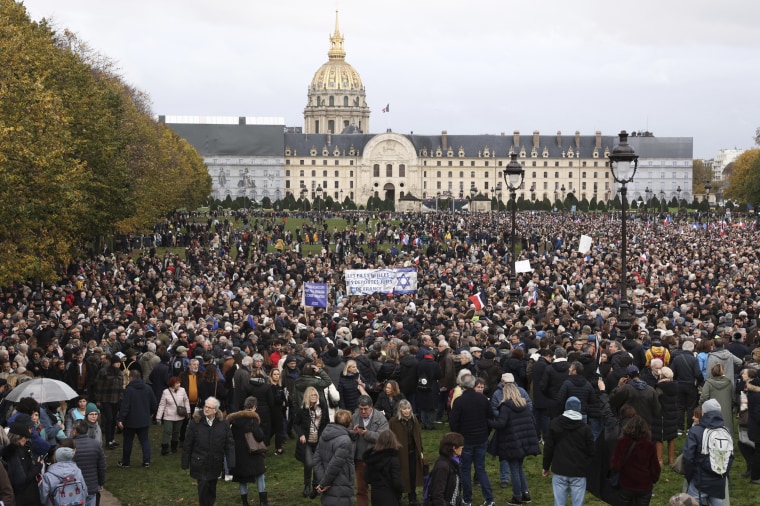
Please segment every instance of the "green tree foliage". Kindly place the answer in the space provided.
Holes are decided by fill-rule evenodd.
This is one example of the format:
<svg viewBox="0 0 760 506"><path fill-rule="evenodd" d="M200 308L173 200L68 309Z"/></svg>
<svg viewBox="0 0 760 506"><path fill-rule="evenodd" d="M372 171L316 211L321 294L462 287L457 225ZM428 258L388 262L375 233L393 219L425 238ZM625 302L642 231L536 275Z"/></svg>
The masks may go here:
<svg viewBox="0 0 760 506"><path fill-rule="evenodd" d="M705 190L704 183L712 180L712 168L704 163L702 160L694 160L693 165L692 182L693 180L692 194L704 194Z"/></svg>
<svg viewBox="0 0 760 506"><path fill-rule="evenodd" d="M755 206L760 203L760 149L752 149L744 152L733 162L733 171L730 177L729 184L725 191L725 197L743 203L750 203Z"/></svg>
<svg viewBox="0 0 760 506"><path fill-rule="evenodd" d="M114 64L94 51L69 31L55 32L47 22L34 23L30 20L23 5L12 0L0 0L0 194L4 204L0 210L5 229L0 235L0 286L30 278L55 279L58 268L83 250L100 244L105 237L117 232L142 232L171 210L182 207L195 208L204 203L211 189L211 180L202 159L193 148L169 129L153 120L147 97L121 81L116 73Z"/></svg>

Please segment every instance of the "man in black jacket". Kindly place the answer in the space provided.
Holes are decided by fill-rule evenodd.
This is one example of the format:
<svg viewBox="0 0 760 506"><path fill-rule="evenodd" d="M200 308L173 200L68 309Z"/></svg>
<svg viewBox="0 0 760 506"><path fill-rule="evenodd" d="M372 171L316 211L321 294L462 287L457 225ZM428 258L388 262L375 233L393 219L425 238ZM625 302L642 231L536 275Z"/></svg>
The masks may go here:
<svg viewBox="0 0 760 506"><path fill-rule="evenodd" d="M485 469L486 450L489 431L487 423L488 419L491 415L490 403L487 397L474 389L476 379L472 374L466 373L460 379L460 385L463 390L462 394L454 401L449 418L450 427L453 432L457 432L463 435L465 444L461 457L461 470L463 497L463 504L471 505L472 499L472 481L471 466L474 465L476 478L480 483L482 494L485 499L484 506L493 506L494 498L489 479Z"/></svg>
<svg viewBox="0 0 760 506"><path fill-rule="evenodd" d="M553 494L555 498L555 503L565 504L569 494L573 506L581 506L584 501L586 486L586 475L592 463L592 458L594 454L594 440L590 426L583 421L581 413L581 401L575 397L571 397L566 400L564 413L551 421L549 431L545 440L542 475L548 478L550 469L553 474L552 479Z"/></svg>
<svg viewBox="0 0 760 506"><path fill-rule="evenodd" d="M569 369L570 365L567 361L567 353L564 348L558 347L554 353L554 359L551 365L546 369L541 380L540 387L543 394L549 400L548 407L548 414L551 419L555 418L561 414L563 406L558 399L560 389L569 375Z"/></svg>
<svg viewBox="0 0 760 506"><path fill-rule="evenodd" d="M141 445L143 456L143 467L149 467L151 459L151 450L149 438L149 429L151 422L151 414L157 410L157 403L152 389L143 382L141 371L133 370L129 373L130 381L125 390L117 420L118 427L123 430L123 453L122 460L118 462L118 467L129 467L133 441L136 434Z"/></svg>
<svg viewBox="0 0 760 506"><path fill-rule="evenodd" d="M693 354L694 348L694 342L689 340L685 340L682 345L681 349L674 352L671 358L670 367L672 369L674 378L678 385L678 431L681 433L688 431L692 424L692 414L698 403L699 399L699 395L698 386L702 385L704 382L698 360Z"/></svg>

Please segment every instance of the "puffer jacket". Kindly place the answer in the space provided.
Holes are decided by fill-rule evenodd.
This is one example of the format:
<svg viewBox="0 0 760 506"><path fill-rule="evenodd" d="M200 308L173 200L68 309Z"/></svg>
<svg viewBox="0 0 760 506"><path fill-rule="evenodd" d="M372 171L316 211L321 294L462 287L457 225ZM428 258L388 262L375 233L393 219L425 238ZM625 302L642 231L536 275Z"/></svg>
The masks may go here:
<svg viewBox="0 0 760 506"><path fill-rule="evenodd" d="M85 497L90 494L88 488L81 471L75 462L68 461L56 462L43 474L41 483L39 485L39 494L43 505L54 504L50 500L50 495L54 492L56 487L62 482L64 477L73 476L76 481L82 484L82 490ZM17 501L17 504L25 504Z"/></svg>
<svg viewBox="0 0 760 506"><path fill-rule="evenodd" d="M226 454L229 468L234 468L236 464L234 442L230 426L223 418L221 412L217 412L211 426L205 421L201 419L204 415L198 411L193 416L188 424L185 442L183 448L181 465L182 469L190 469L190 476L198 480L210 480L218 478L224 468L224 458Z"/></svg>
<svg viewBox="0 0 760 506"><path fill-rule="evenodd" d="M350 506L354 504L355 488L354 490L355 476L353 450L349 429L340 425L331 423L324 429L314 456L314 473L319 485L323 487L330 486L322 495L322 505L331 506Z"/></svg>
<svg viewBox="0 0 760 506"><path fill-rule="evenodd" d="M701 454L702 440L705 429L723 427L724 423L721 413L717 411L711 411L704 414L699 423L692 426L688 433L682 452L685 477L688 482L693 482L698 490L707 495L723 499L725 495L725 484L726 476L722 477L711 471L710 456ZM727 476L733 462L734 456L732 455L729 461Z"/></svg>
<svg viewBox="0 0 760 506"><path fill-rule="evenodd" d="M521 459L529 455L540 455L540 450L533 415L527 404L523 406L517 406L511 399L499 404L499 414L497 419L488 421L489 427L496 429L497 445L497 454L500 460Z"/></svg>
<svg viewBox="0 0 760 506"><path fill-rule="evenodd" d="M653 416L652 423L652 440L661 442L670 441L677 437L678 403L679 383L672 381L662 381L657 384L656 391L659 397L661 407L659 416Z"/></svg>

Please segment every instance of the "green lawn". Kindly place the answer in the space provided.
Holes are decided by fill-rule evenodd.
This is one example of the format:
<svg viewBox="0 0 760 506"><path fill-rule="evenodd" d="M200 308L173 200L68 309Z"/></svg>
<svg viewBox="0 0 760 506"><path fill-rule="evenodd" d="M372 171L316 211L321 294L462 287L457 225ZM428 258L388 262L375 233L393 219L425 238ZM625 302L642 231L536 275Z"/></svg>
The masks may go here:
<svg viewBox="0 0 760 506"><path fill-rule="evenodd" d="M197 504L196 485L187 472L180 469L180 453L160 456L160 427L152 426L151 433L154 455L149 470L136 465L127 469L118 468L115 463L121 459L121 447L107 451L108 466L106 488L125 505ZM266 479L270 501L276 502L278 506L318 504L318 498L313 501L302 497L302 464L294 459L295 441L287 440L285 456L268 455ZM550 478L541 477L541 456L526 459L526 473L534 505L551 505L553 500ZM757 498L752 497L759 489L740 476L744 469L744 462L737 451L735 464L732 470L731 499L732 506L747 506L757 504ZM652 505L666 505L668 498L681 490L683 478L666 467L663 471L660 482L656 485ZM487 463L488 474L494 491L497 504L504 504L511 496L511 487L504 489L499 487L498 462L489 456ZM426 458L432 463L437 456L438 441L447 429L447 425L437 425L437 431L422 431ZM238 483L219 481L217 505L222 506L240 504ZM140 463L141 456L139 445L135 444L131 461ZM473 504L481 504L483 500L478 487L473 492ZM255 484L249 484L249 496L258 504ZM605 504L587 493L586 505ZM683 444L684 437L679 437L678 448Z"/></svg>

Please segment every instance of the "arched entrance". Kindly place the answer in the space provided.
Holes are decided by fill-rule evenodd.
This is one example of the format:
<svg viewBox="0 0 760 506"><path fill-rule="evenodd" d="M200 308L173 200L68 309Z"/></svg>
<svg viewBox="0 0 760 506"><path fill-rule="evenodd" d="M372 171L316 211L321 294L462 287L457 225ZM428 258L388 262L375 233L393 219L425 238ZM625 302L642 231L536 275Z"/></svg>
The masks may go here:
<svg viewBox="0 0 760 506"><path fill-rule="evenodd" d="M390 183L386 183L383 188L384 193L383 197L385 201L393 203L393 208L395 211L395 207L396 197L395 188L394 184Z"/></svg>

